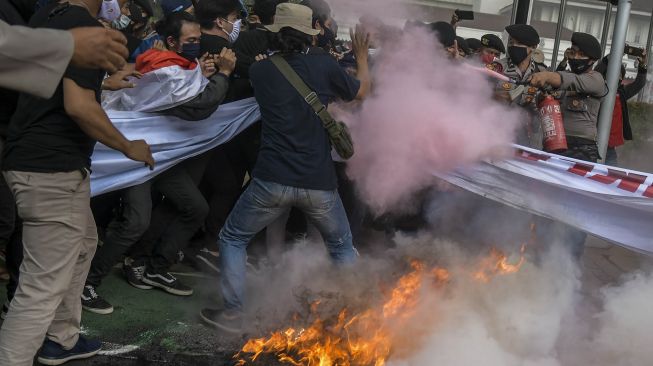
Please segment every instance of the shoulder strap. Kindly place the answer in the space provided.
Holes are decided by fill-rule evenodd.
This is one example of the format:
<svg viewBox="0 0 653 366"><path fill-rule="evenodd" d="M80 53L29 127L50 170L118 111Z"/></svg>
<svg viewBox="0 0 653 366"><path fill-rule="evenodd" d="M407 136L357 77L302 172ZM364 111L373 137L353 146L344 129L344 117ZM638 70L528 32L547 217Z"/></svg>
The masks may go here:
<svg viewBox="0 0 653 366"><path fill-rule="evenodd" d="M310 89L297 73L292 68L282 56L278 55L273 55L270 60L304 99L313 109L318 116L319 116L323 123L326 123L331 118L325 106L314 91Z"/></svg>

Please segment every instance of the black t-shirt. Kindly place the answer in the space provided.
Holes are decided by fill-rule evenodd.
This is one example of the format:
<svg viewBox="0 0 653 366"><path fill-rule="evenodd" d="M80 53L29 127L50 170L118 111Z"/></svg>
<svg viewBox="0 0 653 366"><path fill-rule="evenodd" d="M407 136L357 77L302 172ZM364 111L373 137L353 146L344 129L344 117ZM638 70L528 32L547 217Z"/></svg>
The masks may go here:
<svg viewBox="0 0 653 366"><path fill-rule="evenodd" d="M230 86L224 101L226 103L248 98L253 96L252 88L246 75L242 75L237 71L243 68L238 65L241 61L241 55L235 50L237 57L236 69L230 78ZM223 48L234 49L234 46L225 39L221 37L214 35L203 33L200 42L200 55L203 55L208 52L210 54L220 54Z"/></svg>
<svg viewBox="0 0 653 366"><path fill-rule="evenodd" d="M11 120L4 154L2 170L10 170L53 173L58 172L67 172L90 167L90 160L95 142L83 132L76 122L66 114L64 105L63 82L60 83L51 99L43 99L22 93L19 98L17 110ZM67 30L76 27L102 26L84 7L65 4L61 5L54 3L39 10L30 21L29 26ZM63 77L73 80L79 87L95 91L96 101L100 101L101 84L105 72L95 69L85 69L69 66Z"/></svg>
<svg viewBox="0 0 653 366"><path fill-rule="evenodd" d="M261 145L253 177L295 187L319 190L333 190L337 188L337 181L334 167L331 157L331 146L328 135L319 118L298 92L285 78L269 59L252 64L250 71L250 79L254 88L255 96L261 110L263 123ZM312 49L307 53L297 53L286 56L286 60L310 88L316 92L322 102L326 105L336 99L353 100L359 91L360 82L350 76L337 64L336 60L321 49Z"/></svg>
<svg viewBox="0 0 653 366"><path fill-rule="evenodd" d="M249 78L249 68L255 61L255 57L261 54L266 54L269 48L269 44L270 32L265 29L261 24L254 29L242 32L237 40L234 44L234 48L238 59L236 67L236 71L242 78Z"/></svg>
<svg viewBox="0 0 653 366"><path fill-rule="evenodd" d="M12 90L0 88L0 136L6 137L7 130L11 117L16 109L19 93ZM21 13L21 10L26 10L15 5L19 4L14 1L0 1L0 20L1 20L11 25L25 25L30 15Z"/></svg>

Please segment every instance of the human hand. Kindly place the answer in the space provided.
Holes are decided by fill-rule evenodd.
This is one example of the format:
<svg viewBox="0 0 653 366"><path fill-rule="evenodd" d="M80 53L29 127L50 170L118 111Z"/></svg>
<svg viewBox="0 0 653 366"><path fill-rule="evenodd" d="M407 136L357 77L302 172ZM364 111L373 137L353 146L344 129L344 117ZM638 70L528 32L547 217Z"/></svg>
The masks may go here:
<svg viewBox="0 0 653 366"><path fill-rule="evenodd" d="M644 50L643 55L638 57L637 56L638 66L641 69L646 69L648 65L648 58L646 50Z"/></svg>
<svg viewBox="0 0 653 366"><path fill-rule="evenodd" d="M258 62L264 60L268 58L268 56L264 54L260 54L256 56L255 57L255 61Z"/></svg>
<svg viewBox="0 0 653 366"><path fill-rule="evenodd" d="M215 59L220 73L226 76L230 76L233 72L235 68L237 59L235 53L231 50L225 47Z"/></svg>
<svg viewBox="0 0 653 366"><path fill-rule="evenodd" d="M350 29L350 36L352 49L357 60L367 60L368 56L370 40L370 34L364 31L362 25L356 25L355 30Z"/></svg>
<svg viewBox="0 0 653 366"><path fill-rule="evenodd" d="M208 78L215 74L217 70L216 67L216 61L213 55L209 55L207 51L199 60L199 62L202 72L202 74L207 78Z"/></svg>
<svg viewBox="0 0 653 366"><path fill-rule="evenodd" d="M103 80L102 87L103 90L116 91L127 88L135 88L135 83L129 80L130 76L139 79L143 76L140 72L134 70L130 67L126 67L124 70L120 70L108 77Z"/></svg>
<svg viewBox="0 0 653 366"><path fill-rule="evenodd" d="M152 170L154 169L155 163L153 157L151 153L150 147L145 140L134 140L129 142L126 151L123 152L129 159L142 162Z"/></svg>
<svg viewBox="0 0 653 366"><path fill-rule="evenodd" d="M155 49L158 50L163 51L167 50L165 46L165 45L162 40L156 40L153 44L151 48L151 49Z"/></svg>
<svg viewBox="0 0 653 366"><path fill-rule="evenodd" d="M554 73L544 71L543 72L539 72L532 74L528 81L530 85L542 88L546 87L546 86L551 84L551 75L549 75Z"/></svg>
<svg viewBox="0 0 653 366"><path fill-rule="evenodd" d="M124 35L116 30L112 30L99 27L82 27L69 30L73 37L74 41L74 52L71 61L72 65L83 68L99 69L103 69L110 73L114 73L122 69L126 62L128 55L128 51L126 47L127 41Z"/></svg>

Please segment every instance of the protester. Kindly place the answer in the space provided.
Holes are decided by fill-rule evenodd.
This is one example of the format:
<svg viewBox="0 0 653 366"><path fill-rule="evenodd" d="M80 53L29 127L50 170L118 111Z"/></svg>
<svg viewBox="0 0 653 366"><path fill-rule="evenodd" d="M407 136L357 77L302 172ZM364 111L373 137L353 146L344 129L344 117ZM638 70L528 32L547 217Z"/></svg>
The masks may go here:
<svg viewBox="0 0 653 366"><path fill-rule="evenodd" d="M633 135L629 117L628 104L628 100L636 95L643 89L646 84L647 74L647 57L645 53L642 57L638 57L638 70L636 78L630 83L625 83L624 80L626 72L625 67L621 66L620 80L617 93L613 115L607 152L605 159L605 164L613 166L618 166L618 156L616 148L625 144L625 140L633 140ZM594 70L598 72L606 79L609 55L604 57L598 64Z"/></svg>
<svg viewBox="0 0 653 366"><path fill-rule="evenodd" d="M89 207L90 193L90 158L96 138L107 146L120 150L128 157L153 167L154 163L148 146L143 140L128 141L114 128L99 104L99 95L104 72L98 69L84 69L69 66L52 99L44 100L21 93L16 114L12 118L3 160L4 175L15 197L19 214L23 220L23 234L24 256L20 271L19 284L0 333L0 365L32 365L34 354L41 348L39 355L40 362L57 362L92 356L100 350L100 343L80 336L81 303L79 299L97 241L96 227ZM102 26L95 18L101 11L102 0L84 0L76 3L53 4L42 9L31 19L30 25L59 29L69 29L82 26ZM62 216L63 211L71 214Z"/></svg>
<svg viewBox="0 0 653 366"><path fill-rule="evenodd" d="M191 14L195 14L195 9L191 0L161 0L159 3L161 7L164 17L166 17L173 13L182 11L187 12Z"/></svg>
<svg viewBox="0 0 653 366"><path fill-rule="evenodd" d="M200 316L207 323L229 332L241 332L244 292L246 247L251 238L291 206L299 207L320 230L332 259L337 263L352 263L356 257L346 216L336 189L336 177L331 156L331 148L327 134L319 118L295 88L291 86L270 60L264 60L251 66L250 75L263 118L262 145L250 185L237 202L220 234L221 281L225 310L203 309ZM280 4L277 8L275 23L267 28L277 34L273 41L273 48L277 50L306 83L313 86L320 99L326 104L338 97L347 100L366 97L370 87L367 59L368 38L359 31L351 35L358 63L358 81L347 74L329 54L311 47L312 37L320 33L311 26L312 10L304 6L292 4Z"/></svg>
<svg viewBox="0 0 653 366"><path fill-rule="evenodd" d="M592 70L593 66L602 56L601 46L597 39L590 34L575 32L572 36L571 41L572 45L568 60L571 72L563 71L552 72L546 71L534 73L529 80L532 85L539 87L552 87L560 91L559 95L568 149L558 154L581 160L592 162L597 162L600 158L597 143L597 130L598 116L601 100L608 92L604 79L600 73ZM562 241L571 245L571 251L575 258L579 259L583 252L586 233L559 223L565 228L557 231L563 233ZM549 227L548 235L556 231Z"/></svg>

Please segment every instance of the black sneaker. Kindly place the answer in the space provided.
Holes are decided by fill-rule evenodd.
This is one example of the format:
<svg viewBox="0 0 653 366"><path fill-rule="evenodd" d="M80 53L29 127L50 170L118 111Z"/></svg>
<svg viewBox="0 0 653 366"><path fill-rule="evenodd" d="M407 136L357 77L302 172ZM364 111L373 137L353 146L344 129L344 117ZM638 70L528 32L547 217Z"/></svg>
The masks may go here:
<svg viewBox="0 0 653 366"><path fill-rule="evenodd" d="M2 308L2 309L0 313L0 318L3 320L5 320L9 309L10 304L8 300L7 300L3 303Z"/></svg>
<svg viewBox="0 0 653 366"><path fill-rule="evenodd" d="M145 284L160 288L171 294L182 296L189 296L193 294L193 289L183 284L175 277L168 272L162 273L152 273L145 271L142 280Z"/></svg>
<svg viewBox="0 0 653 366"><path fill-rule="evenodd" d="M195 256L198 267L205 272L213 274L220 274L220 258L218 252L212 252L206 248L202 248L199 253Z"/></svg>
<svg viewBox="0 0 653 366"><path fill-rule="evenodd" d="M243 320L242 313L236 311L224 310L202 309L200 313L201 319L207 324L224 331L236 334L243 334Z"/></svg>
<svg viewBox="0 0 653 366"><path fill-rule="evenodd" d="M60 365L69 361L89 358L95 356L101 349L101 342L94 340L89 340L80 335L77 342L73 348L69 350L65 350L61 345L46 338L38 355L38 362L44 365Z"/></svg>
<svg viewBox="0 0 653 366"><path fill-rule="evenodd" d="M111 314L114 310L113 306L97 294L95 287L91 285L85 285L83 292L81 296L82 307L86 310L93 313L105 315L107 314Z"/></svg>
<svg viewBox="0 0 653 366"><path fill-rule="evenodd" d="M145 266L134 266L132 262L125 260L123 267L123 272L129 284L136 288L144 290L148 290L153 289L153 287L144 283L142 280L143 274L145 271Z"/></svg>

